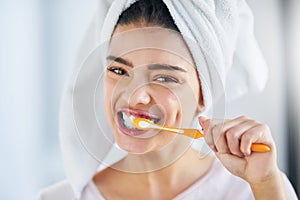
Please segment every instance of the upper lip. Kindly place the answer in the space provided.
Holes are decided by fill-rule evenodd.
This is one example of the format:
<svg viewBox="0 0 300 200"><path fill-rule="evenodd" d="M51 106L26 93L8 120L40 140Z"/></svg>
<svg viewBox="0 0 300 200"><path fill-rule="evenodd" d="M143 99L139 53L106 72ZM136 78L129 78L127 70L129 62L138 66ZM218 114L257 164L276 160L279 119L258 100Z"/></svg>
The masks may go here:
<svg viewBox="0 0 300 200"><path fill-rule="evenodd" d="M137 118L146 118L146 119L159 121L160 119L159 117L146 111L133 109L127 108L122 108L117 111L119 112L123 112L133 116Z"/></svg>

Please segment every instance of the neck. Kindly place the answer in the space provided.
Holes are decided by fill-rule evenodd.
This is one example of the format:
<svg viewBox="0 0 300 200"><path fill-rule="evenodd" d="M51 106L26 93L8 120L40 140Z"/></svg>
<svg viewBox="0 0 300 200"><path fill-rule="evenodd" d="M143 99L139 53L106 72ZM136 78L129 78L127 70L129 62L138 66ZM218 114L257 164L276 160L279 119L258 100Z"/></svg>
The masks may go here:
<svg viewBox="0 0 300 200"><path fill-rule="evenodd" d="M122 160L113 165L112 168L121 170L122 171L136 174L147 173L160 170L171 167L171 169L173 165L177 166L177 161L183 159L184 155L189 155L190 151L191 141L189 138L183 137L185 138L176 139L170 144L166 146L162 149L158 151L153 151L143 154L129 154Z"/></svg>
<svg viewBox="0 0 300 200"><path fill-rule="evenodd" d="M121 172L116 170L112 170L116 175L121 182L127 187L131 184L133 188L142 187L140 190L148 193L148 195L157 195L166 194L165 191L169 191L168 195L172 195L164 198L174 198L174 193L176 197L176 195L183 191L192 184L198 180L207 172L211 165L214 158L210 156L200 159L199 153L190 148L188 148L185 152L170 164L165 166L167 158L161 155L159 158L153 156L141 157L137 158L136 155L130 155L120 162L119 165L131 165L131 169L137 169L139 165L139 170L143 169L144 172L137 173L133 173ZM161 199L163 197L153 196L153 198ZM157 160L154 163L153 160Z"/></svg>
<svg viewBox="0 0 300 200"><path fill-rule="evenodd" d="M183 154L179 156L170 163L166 163L167 158L160 158L160 166L156 166L151 164L151 160L147 160L144 162L144 166L150 166L148 173L142 173L143 177L147 180L153 185L158 185L161 183L166 184L171 186L177 185L185 179L191 179L196 177L200 178L206 171L209 161L211 157L207 157L206 159L200 160L199 157L198 152L194 151L192 148L188 148ZM157 168L155 171L155 167Z"/></svg>

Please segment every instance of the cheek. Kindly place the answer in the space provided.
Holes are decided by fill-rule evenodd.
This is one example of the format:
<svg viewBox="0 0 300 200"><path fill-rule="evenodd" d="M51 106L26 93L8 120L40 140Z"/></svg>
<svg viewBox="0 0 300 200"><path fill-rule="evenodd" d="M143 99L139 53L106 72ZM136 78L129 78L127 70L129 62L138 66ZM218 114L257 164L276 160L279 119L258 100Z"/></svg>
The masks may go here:
<svg viewBox="0 0 300 200"><path fill-rule="evenodd" d="M105 76L104 88L105 102L106 106L108 102L109 104L109 101L108 101L112 95L112 91L114 87L113 83L106 77Z"/></svg>
<svg viewBox="0 0 300 200"><path fill-rule="evenodd" d="M191 124L197 112L198 104L198 95L199 93L196 88L194 88L189 84L185 84L185 85L181 87L179 91L177 91L179 102L181 122L182 126L184 126L189 127Z"/></svg>
<svg viewBox="0 0 300 200"><path fill-rule="evenodd" d="M104 84L105 97L110 97L112 93L113 89L114 91L115 86L114 81L110 80L109 78L105 77Z"/></svg>
<svg viewBox="0 0 300 200"><path fill-rule="evenodd" d="M152 97L153 95L154 104L158 106L160 111L164 113L163 114L167 124L171 124L176 125L173 123L179 123L178 120L181 108L180 103L178 96L175 91L169 88L166 88L162 86L152 87Z"/></svg>
<svg viewBox="0 0 300 200"><path fill-rule="evenodd" d="M105 105L106 113L109 119L110 118L112 117L112 110L113 98L116 85L116 81L111 79L106 76L105 75L104 88L104 93Z"/></svg>
<svg viewBox="0 0 300 200"><path fill-rule="evenodd" d="M196 113L198 104L198 99L197 95L200 93L197 91L197 87L193 87L190 83L185 83L179 87L171 89L170 88L156 87L153 88L153 94L155 97L155 103L160 105L160 108L163 110L165 118L167 124L184 127L189 127Z"/></svg>
<svg viewBox="0 0 300 200"><path fill-rule="evenodd" d="M104 90L105 100L106 105L108 105L107 103L111 104L112 103L114 98L116 98L118 92L121 88L120 87L120 81L117 80L109 77L110 76L105 75L104 86ZM118 88L117 86L118 84Z"/></svg>
<svg viewBox="0 0 300 200"><path fill-rule="evenodd" d="M160 96L158 92L158 98L160 99L159 103L160 101L163 107L164 105L164 109L165 108L167 112L178 112L176 111L180 110L180 103L179 99L178 99L176 94L171 92L167 92L169 93L161 93Z"/></svg>

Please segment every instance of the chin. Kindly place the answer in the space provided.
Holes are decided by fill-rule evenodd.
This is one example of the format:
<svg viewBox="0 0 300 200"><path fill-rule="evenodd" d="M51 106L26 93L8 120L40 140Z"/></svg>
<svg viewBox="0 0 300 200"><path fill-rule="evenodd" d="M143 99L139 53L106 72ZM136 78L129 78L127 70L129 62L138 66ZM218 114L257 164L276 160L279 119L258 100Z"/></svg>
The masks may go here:
<svg viewBox="0 0 300 200"><path fill-rule="evenodd" d="M131 154L145 154L151 152L155 150L156 149L150 146L149 142L143 141L132 141L137 139L130 139L131 141L124 141L124 140L119 142L117 141L118 146L125 151Z"/></svg>
<svg viewBox="0 0 300 200"><path fill-rule="evenodd" d="M170 145L174 140L176 136L169 133L167 133L161 132L156 135L152 137L146 138L139 138L126 135L123 133L118 132L115 136L116 141L119 147L125 151L131 154L144 154L151 153L160 152L166 147Z"/></svg>

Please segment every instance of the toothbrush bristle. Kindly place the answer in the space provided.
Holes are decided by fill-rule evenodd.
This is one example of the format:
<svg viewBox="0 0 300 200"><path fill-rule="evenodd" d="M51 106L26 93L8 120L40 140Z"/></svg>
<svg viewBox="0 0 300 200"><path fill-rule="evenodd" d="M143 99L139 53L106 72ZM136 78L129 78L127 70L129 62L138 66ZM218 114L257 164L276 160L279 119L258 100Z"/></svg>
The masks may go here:
<svg viewBox="0 0 300 200"><path fill-rule="evenodd" d="M152 125L148 123L150 122L144 120L140 120L142 121L138 121L140 122L138 123L139 127L143 128L147 128Z"/></svg>
<svg viewBox="0 0 300 200"><path fill-rule="evenodd" d="M135 118L134 120L133 118L133 123L136 128L145 129L145 128L149 128L151 125L150 121L148 119L140 118Z"/></svg>

